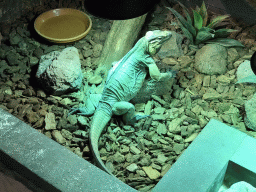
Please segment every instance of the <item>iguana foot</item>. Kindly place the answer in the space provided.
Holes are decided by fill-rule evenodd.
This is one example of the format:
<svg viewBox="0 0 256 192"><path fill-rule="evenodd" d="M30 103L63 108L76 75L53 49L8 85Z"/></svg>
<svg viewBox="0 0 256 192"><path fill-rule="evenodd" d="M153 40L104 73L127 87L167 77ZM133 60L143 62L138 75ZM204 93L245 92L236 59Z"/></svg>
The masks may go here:
<svg viewBox="0 0 256 192"><path fill-rule="evenodd" d="M150 117L150 115L148 115L136 114L134 117L129 120L126 121L127 124L132 125L133 125L138 121L145 118Z"/></svg>
<svg viewBox="0 0 256 192"><path fill-rule="evenodd" d="M88 108L84 107L82 108L71 108L69 114L68 112L67 118L70 114L71 115L75 113L78 115L88 116L93 115L93 112L94 114L95 110L89 110Z"/></svg>

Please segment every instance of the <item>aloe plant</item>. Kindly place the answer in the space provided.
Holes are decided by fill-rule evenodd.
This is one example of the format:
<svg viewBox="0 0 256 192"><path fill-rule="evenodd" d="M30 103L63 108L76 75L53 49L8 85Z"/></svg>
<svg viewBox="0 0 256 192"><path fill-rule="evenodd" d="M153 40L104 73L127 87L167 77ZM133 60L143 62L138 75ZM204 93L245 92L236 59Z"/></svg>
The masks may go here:
<svg viewBox="0 0 256 192"><path fill-rule="evenodd" d="M192 45L198 45L204 43L213 43L221 45L227 47L232 47L236 46L241 47L245 47L239 41L232 39L225 38L232 32L236 31L238 30L228 29L219 29L215 30L215 29L218 25L220 23L225 19L229 17L229 15L225 15L219 16L215 18L209 23L208 22L208 15L206 7L204 1L203 1L202 5L199 9L198 5L195 10L191 10L193 11L193 22L187 8L182 4L179 1L179 3L182 7L184 10L186 17L186 19L175 10L169 7L165 7L168 9L174 14L178 21L178 23L182 30L184 34L190 41Z"/></svg>

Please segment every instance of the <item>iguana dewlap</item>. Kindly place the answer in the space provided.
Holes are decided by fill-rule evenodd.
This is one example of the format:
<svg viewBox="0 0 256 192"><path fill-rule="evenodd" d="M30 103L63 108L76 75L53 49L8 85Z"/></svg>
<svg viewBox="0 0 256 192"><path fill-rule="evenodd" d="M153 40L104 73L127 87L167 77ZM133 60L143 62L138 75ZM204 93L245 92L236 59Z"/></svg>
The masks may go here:
<svg viewBox="0 0 256 192"><path fill-rule="evenodd" d="M168 31L164 31L156 30L147 32L123 58L113 66L109 72L103 91L102 95L93 117L89 135L89 140L92 153L97 166L110 174L112 174L105 166L100 157L98 149L98 141L101 134L113 114L118 115L123 115L124 123L132 124L139 119L147 117L145 116L135 115L135 106L127 101L129 101L134 98L141 88L148 72L152 79L159 81L173 75L170 73L161 73L153 60L152 56L158 52L165 41L166 41L173 35ZM78 109L73 111L80 111L82 115L90 115L93 111L88 112L84 109Z"/></svg>

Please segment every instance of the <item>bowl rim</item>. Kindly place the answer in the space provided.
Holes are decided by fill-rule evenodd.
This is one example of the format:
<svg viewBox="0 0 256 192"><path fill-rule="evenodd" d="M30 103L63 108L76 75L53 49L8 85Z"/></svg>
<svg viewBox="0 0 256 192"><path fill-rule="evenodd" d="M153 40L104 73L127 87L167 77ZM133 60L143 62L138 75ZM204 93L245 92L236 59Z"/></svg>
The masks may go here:
<svg viewBox="0 0 256 192"><path fill-rule="evenodd" d="M69 8L58 8L56 9L52 9L48 11L42 13L35 19L34 24L34 28L35 30L39 35L52 42L62 43L71 42L78 40L90 31L92 26L92 21L89 15L88 15L84 12L77 9ZM70 38L60 39L56 38L52 38L48 36L42 34L38 28L37 30L36 24L40 18L41 17L49 12L53 12L55 10L69 10L76 11L84 15L89 21L89 25L87 29L81 34L77 36Z"/></svg>

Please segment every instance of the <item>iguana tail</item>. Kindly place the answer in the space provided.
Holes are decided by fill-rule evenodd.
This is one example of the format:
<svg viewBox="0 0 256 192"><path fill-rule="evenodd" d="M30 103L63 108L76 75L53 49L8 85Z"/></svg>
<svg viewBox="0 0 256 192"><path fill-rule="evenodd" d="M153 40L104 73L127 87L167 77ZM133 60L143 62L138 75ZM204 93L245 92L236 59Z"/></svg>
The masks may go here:
<svg viewBox="0 0 256 192"><path fill-rule="evenodd" d="M98 148L98 143L99 137L100 137L103 130L111 118L111 115L104 110L96 110L95 115L94 113L92 124L90 130L89 137L89 141L91 150L96 166L105 171L111 175L113 175L106 167L100 157L99 151Z"/></svg>

